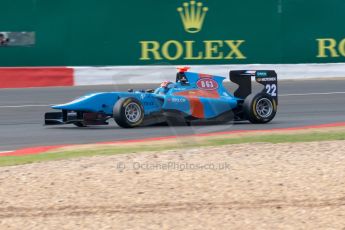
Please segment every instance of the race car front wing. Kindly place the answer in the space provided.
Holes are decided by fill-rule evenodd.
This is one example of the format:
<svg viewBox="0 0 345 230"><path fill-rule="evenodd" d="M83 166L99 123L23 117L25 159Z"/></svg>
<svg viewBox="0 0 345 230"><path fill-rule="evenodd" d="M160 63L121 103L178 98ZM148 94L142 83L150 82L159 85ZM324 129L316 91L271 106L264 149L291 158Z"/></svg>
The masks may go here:
<svg viewBox="0 0 345 230"><path fill-rule="evenodd" d="M78 112L62 110L62 112L51 112L45 113L45 125L53 125L72 124L80 122L81 122L86 125L106 125L108 124L107 120L112 117L99 113Z"/></svg>

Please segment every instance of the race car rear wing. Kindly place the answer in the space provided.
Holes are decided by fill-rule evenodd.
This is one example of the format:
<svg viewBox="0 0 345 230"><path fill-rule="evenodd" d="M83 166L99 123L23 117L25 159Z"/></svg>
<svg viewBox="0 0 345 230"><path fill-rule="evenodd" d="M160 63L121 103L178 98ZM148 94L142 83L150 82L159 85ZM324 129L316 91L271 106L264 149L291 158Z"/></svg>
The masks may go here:
<svg viewBox="0 0 345 230"><path fill-rule="evenodd" d="M230 71L230 80L234 83L239 85L238 89L234 93L235 97L246 99L245 98L252 93L252 86L251 77L255 77L256 82L257 82L265 87L261 91L270 94L273 98L278 104L278 84L277 75L274 70L237 70L233 71Z"/></svg>

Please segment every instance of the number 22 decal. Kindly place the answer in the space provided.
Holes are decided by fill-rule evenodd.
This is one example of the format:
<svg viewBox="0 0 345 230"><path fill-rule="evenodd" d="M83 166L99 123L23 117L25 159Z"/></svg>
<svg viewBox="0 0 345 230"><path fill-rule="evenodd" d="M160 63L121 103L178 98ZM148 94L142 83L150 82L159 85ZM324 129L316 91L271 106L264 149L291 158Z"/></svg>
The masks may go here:
<svg viewBox="0 0 345 230"><path fill-rule="evenodd" d="M277 92L277 88L276 84L268 84L264 87L266 88L266 92L272 96L274 97L277 96L276 90Z"/></svg>

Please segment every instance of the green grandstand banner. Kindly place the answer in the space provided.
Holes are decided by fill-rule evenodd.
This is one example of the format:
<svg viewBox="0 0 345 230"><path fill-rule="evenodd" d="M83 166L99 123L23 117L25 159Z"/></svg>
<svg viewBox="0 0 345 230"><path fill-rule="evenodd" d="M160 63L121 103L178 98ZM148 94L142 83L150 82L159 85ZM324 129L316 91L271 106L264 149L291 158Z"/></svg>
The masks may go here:
<svg viewBox="0 0 345 230"><path fill-rule="evenodd" d="M4 41L0 43L1 66L67 66L126 65L240 64L255 63L308 63L345 62L345 30L343 24L343 12L345 12L345 0L314 1L284 0L168 0L164 1L148 0L117 1L111 0L62 0L58 1L36 0L2 0L0 11L0 31L4 31ZM30 45L16 46L8 44L21 44L12 39L7 36L16 31L30 31L34 36Z"/></svg>

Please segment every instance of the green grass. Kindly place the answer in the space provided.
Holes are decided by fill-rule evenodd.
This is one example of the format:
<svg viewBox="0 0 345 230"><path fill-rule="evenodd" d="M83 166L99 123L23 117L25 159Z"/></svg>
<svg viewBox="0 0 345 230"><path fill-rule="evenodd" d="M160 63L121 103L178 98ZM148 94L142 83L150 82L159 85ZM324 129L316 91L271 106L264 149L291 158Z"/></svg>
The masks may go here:
<svg viewBox="0 0 345 230"><path fill-rule="evenodd" d="M262 142L269 143L290 143L303 142L322 141L341 140L345 140L345 131L341 132L331 132L327 133L315 132L304 134L277 134L271 135L253 136L238 138L228 139L224 138L220 138L212 141L212 144L217 145L237 144L244 143Z"/></svg>
<svg viewBox="0 0 345 230"><path fill-rule="evenodd" d="M53 160L67 159L87 156L106 155L141 152L159 151L206 146L215 146L235 144L260 142L271 143L286 143L305 142L318 141L341 140L345 140L345 131L339 132L315 132L295 134L275 134L250 136L235 138L226 138L222 137L209 139L205 138L200 141L185 141L181 138L181 142L174 144L169 144L163 145L157 142L157 145L144 146L139 144L138 146L109 146L105 145L92 149L83 150L83 149L68 150L64 151L59 150L35 155L17 156L8 156L0 157L0 166L6 166Z"/></svg>

